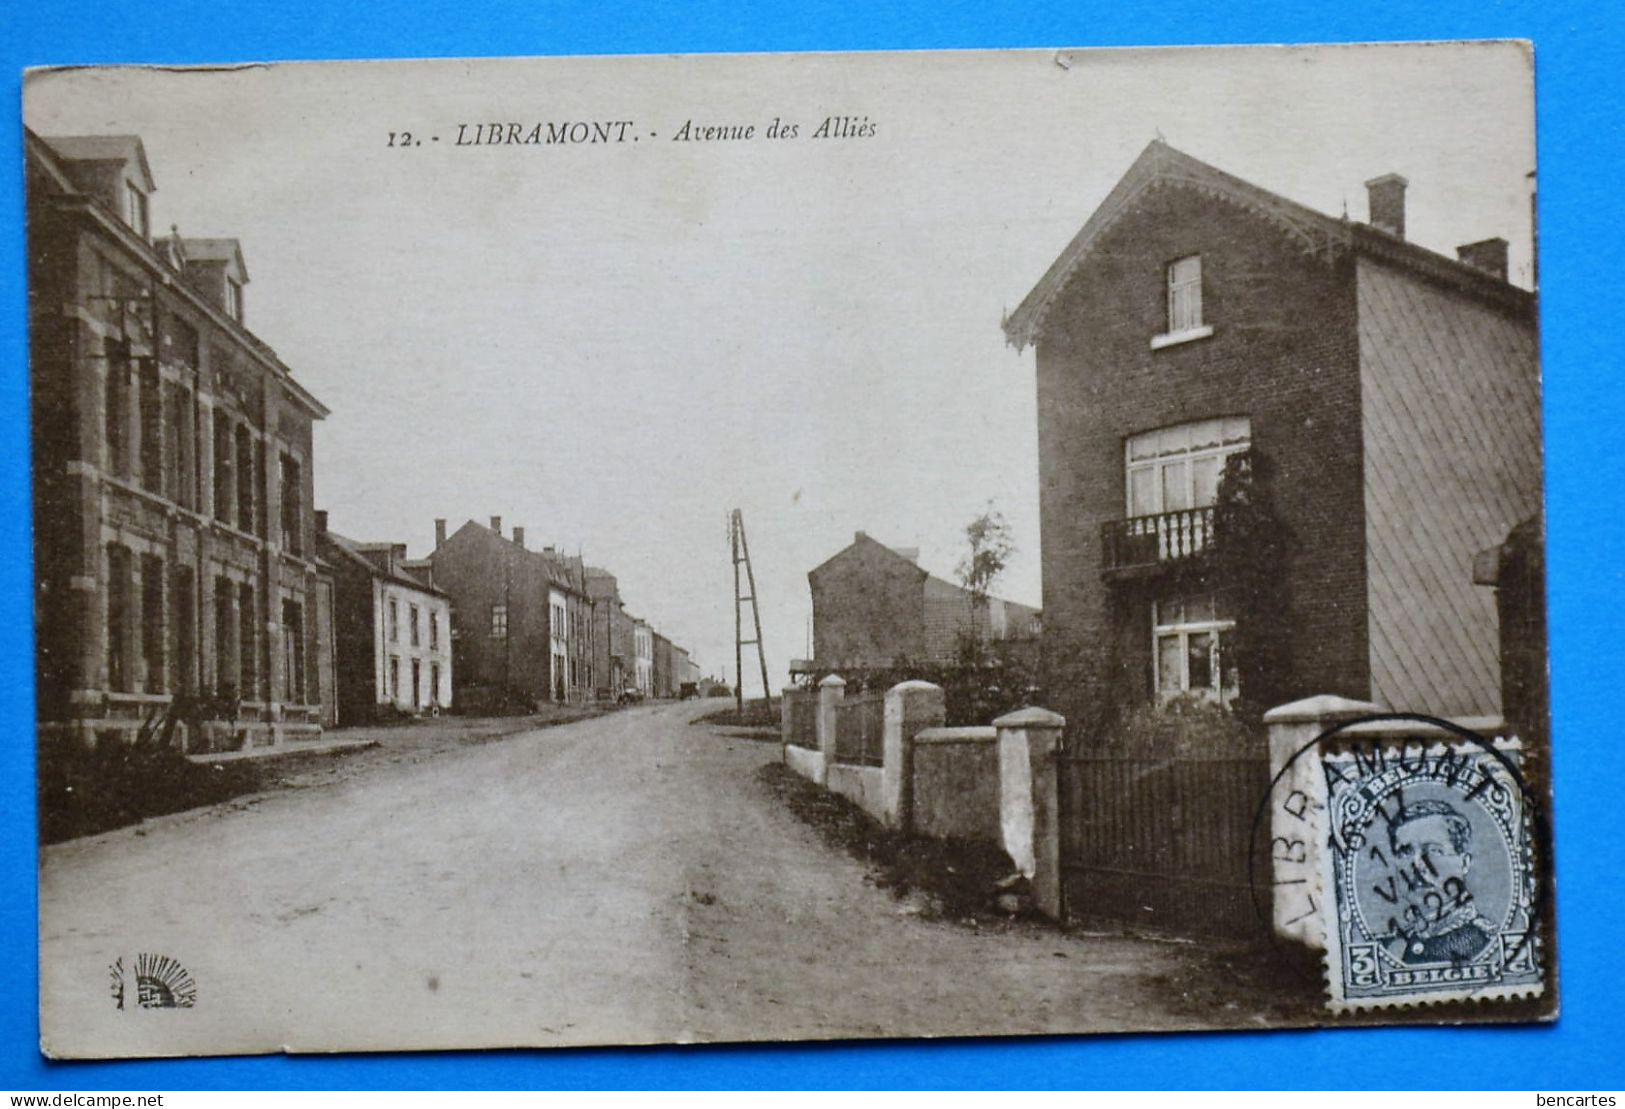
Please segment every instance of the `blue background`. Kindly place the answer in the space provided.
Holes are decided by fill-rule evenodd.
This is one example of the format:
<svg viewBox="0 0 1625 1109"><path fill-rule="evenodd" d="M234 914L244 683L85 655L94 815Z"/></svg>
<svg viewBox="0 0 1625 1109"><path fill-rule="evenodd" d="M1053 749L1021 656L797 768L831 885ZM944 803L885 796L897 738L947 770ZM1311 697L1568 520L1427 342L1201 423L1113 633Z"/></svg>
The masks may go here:
<svg viewBox="0 0 1625 1109"><path fill-rule="evenodd" d="M880 1086L1621 1088L1625 1083L1620 1014L1621 808L1615 720L1606 714L1625 656L1620 600L1625 527L1620 431L1625 425L1620 350L1625 213L1619 118L1625 69L1625 5L1447 0L1418 3L1209 5L1173 0L1130 6L1095 3L897 3L875 11L833 0L774 0L758 5L662 5L596 0L549 3L404 0L351 4L169 0L165 3L36 3L5 14L0 56L8 102L0 116L0 520L0 645L0 831L9 849L0 854L0 1089L372 1087L392 1088ZM120 62L201 63L267 59L1136 45L1494 38L1528 38L1536 43L1539 187L1558 892L1563 1015L1555 1027L1428 1028L734 1048L692 1048L52 1064L37 1055L35 895L25 311L19 77L23 65Z"/></svg>

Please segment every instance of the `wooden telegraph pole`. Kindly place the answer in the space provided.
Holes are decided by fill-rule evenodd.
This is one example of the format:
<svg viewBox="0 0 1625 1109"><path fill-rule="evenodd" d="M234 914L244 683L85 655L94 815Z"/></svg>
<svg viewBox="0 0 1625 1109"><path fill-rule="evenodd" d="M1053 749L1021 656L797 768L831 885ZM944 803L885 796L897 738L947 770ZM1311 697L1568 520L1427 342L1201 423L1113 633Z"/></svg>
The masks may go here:
<svg viewBox="0 0 1625 1109"><path fill-rule="evenodd" d="M763 645L759 608L756 598L756 588L741 511L735 508L729 516L729 535L734 581L736 640L736 706L742 718L744 707L743 682L743 647L749 645L757 646L764 699L771 700L768 672ZM745 640L742 608L747 601L751 605L754 639ZM749 594L741 593L742 584L749 589ZM744 576L742 581L740 569L743 564Z"/></svg>

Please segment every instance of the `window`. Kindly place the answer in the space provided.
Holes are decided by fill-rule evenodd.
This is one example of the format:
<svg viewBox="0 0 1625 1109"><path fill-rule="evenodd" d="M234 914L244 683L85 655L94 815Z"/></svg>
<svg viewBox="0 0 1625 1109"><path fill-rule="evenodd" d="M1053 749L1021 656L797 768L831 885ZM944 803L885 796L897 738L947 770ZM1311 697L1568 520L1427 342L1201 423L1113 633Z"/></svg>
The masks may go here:
<svg viewBox="0 0 1625 1109"><path fill-rule="evenodd" d="M1207 507L1216 503L1219 480L1227 457L1246 451L1250 445L1250 420L1246 417L1228 417L1186 424L1130 436L1126 442L1125 456L1127 516L1136 517Z"/></svg>
<svg viewBox="0 0 1625 1109"><path fill-rule="evenodd" d="M215 578L214 603L215 680L217 693L224 697L237 693L235 667L236 653L233 642L233 631L236 625L233 610L233 586L230 580L222 575Z"/></svg>
<svg viewBox="0 0 1625 1109"><path fill-rule="evenodd" d="M562 603L556 602L550 603L551 629L551 639L557 643L563 643L567 636L567 620L566 611Z"/></svg>
<svg viewBox="0 0 1625 1109"><path fill-rule="evenodd" d="M239 424L235 431L235 463L237 486L236 522L240 530L251 533L255 531L255 504L256 500L254 454L252 433L246 424Z"/></svg>
<svg viewBox="0 0 1625 1109"><path fill-rule="evenodd" d="M429 693L431 706L440 707L440 667L438 663L430 663L430 689Z"/></svg>
<svg viewBox="0 0 1625 1109"><path fill-rule="evenodd" d="M190 693L195 689L196 645L194 573L189 567L178 567L174 572L171 590L171 609L174 634L177 687L178 691Z"/></svg>
<svg viewBox="0 0 1625 1109"><path fill-rule="evenodd" d="M417 605L411 605L409 609L409 638L411 646L416 647L420 646L419 619L419 609Z"/></svg>
<svg viewBox="0 0 1625 1109"><path fill-rule="evenodd" d="M1214 594L1203 594L1154 603L1152 607L1154 688L1158 696L1165 699L1186 692L1213 698L1227 704L1237 693L1237 681L1234 667L1226 652L1234 623L1224 602Z"/></svg>
<svg viewBox="0 0 1625 1109"><path fill-rule="evenodd" d="M131 628L132 563L129 549L118 544L109 544L107 548L108 581L107 596L107 651L108 687L115 692L131 692L129 660Z"/></svg>
<svg viewBox="0 0 1625 1109"><path fill-rule="evenodd" d="M298 460L284 451L280 456L280 518L283 547L295 554L302 553L302 530L303 498L302 468Z"/></svg>
<svg viewBox="0 0 1625 1109"><path fill-rule="evenodd" d="M249 582L238 585L238 605L239 645L238 660L239 696L251 700L257 699L259 646L256 630L256 614L254 588Z"/></svg>
<svg viewBox="0 0 1625 1109"><path fill-rule="evenodd" d="M213 479L214 513L216 519L225 522L231 521L231 500L233 488L232 461L234 449L230 418L223 410L216 408L213 413Z"/></svg>
<svg viewBox="0 0 1625 1109"><path fill-rule="evenodd" d="M244 292L242 283L228 276L226 280L227 304L227 311L233 319L242 322L244 313Z"/></svg>
<svg viewBox="0 0 1625 1109"><path fill-rule="evenodd" d="M302 704L306 702L304 625L302 605L292 600L284 600L282 606L283 644L284 700L292 704Z"/></svg>
<svg viewBox="0 0 1625 1109"><path fill-rule="evenodd" d="M437 650L439 647L439 621L437 612L431 612L429 616L429 646L431 650Z"/></svg>
<svg viewBox="0 0 1625 1109"><path fill-rule="evenodd" d="M506 638L508 631L508 613L506 605L494 605L491 609L491 618L490 633L492 638Z"/></svg>
<svg viewBox="0 0 1625 1109"><path fill-rule="evenodd" d="M1195 330L1202 326L1202 272L1200 255L1193 255L1175 261L1167 267L1168 297L1168 334L1175 335Z"/></svg>
<svg viewBox="0 0 1625 1109"><path fill-rule="evenodd" d="M125 476L128 468L128 438L129 348L126 342L108 339L103 343L105 368L104 412L106 449L107 453L106 472L116 476Z"/></svg>
<svg viewBox="0 0 1625 1109"><path fill-rule="evenodd" d="M411 662L411 702L414 709L421 707L421 661L414 658Z"/></svg>
<svg viewBox="0 0 1625 1109"><path fill-rule="evenodd" d="M399 702L399 658L391 656L389 660L389 684L388 695L391 702Z"/></svg>
<svg viewBox="0 0 1625 1109"><path fill-rule="evenodd" d="M140 479L143 488L155 493L163 494L164 443L163 438L164 423L161 376L155 359L147 358L140 361L137 375L139 387L140 455Z"/></svg>
<svg viewBox="0 0 1625 1109"><path fill-rule="evenodd" d="M396 599L390 598L388 602L388 637L390 642L399 642L399 605Z"/></svg>
<svg viewBox="0 0 1625 1109"><path fill-rule="evenodd" d="M160 693L166 690L164 564L162 558L154 555L142 555L139 562L141 574L141 630L142 652L145 667L143 692Z"/></svg>
<svg viewBox="0 0 1625 1109"><path fill-rule="evenodd" d="M149 234L148 199L145 193L132 182L126 181L126 220L131 229L144 238Z"/></svg>

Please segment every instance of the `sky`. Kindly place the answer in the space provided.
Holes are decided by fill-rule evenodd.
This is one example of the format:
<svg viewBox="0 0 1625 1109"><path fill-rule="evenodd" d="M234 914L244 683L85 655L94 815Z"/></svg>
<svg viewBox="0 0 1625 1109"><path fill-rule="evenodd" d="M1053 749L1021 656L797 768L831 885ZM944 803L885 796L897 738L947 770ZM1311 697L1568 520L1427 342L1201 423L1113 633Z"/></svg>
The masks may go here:
<svg viewBox="0 0 1625 1109"><path fill-rule="evenodd" d="M221 70L89 69L33 72L25 82L24 121L39 134L140 134L156 181L154 229L241 239L249 275L246 322L333 413L317 427L314 480L334 530L362 541L406 541L414 558L430 550L435 517L524 526L529 546L553 545L616 572L628 607L692 653L706 673L732 676L734 631L726 514L744 512L772 681L809 650L808 572L864 531L891 545L920 547L923 567L950 579L965 546L964 526L990 503L1012 524L1016 550L996 593L1041 604L1034 355L1008 347L999 325L1153 138L1324 213L1366 219L1364 180L1394 171L1408 177L1407 237L1439 252L1495 235L1509 239L1512 280L1531 285L1530 193L1534 151L1531 57L1516 44L667 57L282 64ZM474 125L628 121L625 143L470 145ZM680 141L683 127L755 125L752 139ZM813 138L830 115L872 125L872 135ZM773 120L798 126L795 138L767 139Z"/></svg>

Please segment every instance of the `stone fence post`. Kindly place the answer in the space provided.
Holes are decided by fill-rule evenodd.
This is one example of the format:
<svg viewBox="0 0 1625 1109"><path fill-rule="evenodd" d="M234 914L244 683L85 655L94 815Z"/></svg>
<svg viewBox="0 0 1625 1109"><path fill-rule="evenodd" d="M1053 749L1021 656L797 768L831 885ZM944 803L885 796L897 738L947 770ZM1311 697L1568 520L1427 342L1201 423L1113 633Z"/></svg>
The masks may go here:
<svg viewBox="0 0 1625 1109"><path fill-rule="evenodd" d="M800 690L794 685L782 687L780 703L781 727L781 753L790 747L793 734L793 716L791 705Z"/></svg>
<svg viewBox="0 0 1625 1109"><path fill-rule="evenodd" d="M1377 705L1332 695L1319 695L1270 709L1262 718L1267 727L1271 778L1281 774L1270 792L1269 856L1273 898L1272 919L1276 935L1317 948L1323 948L1327 892L1322 890L1322 853L1326 844L1325 812L1327 805L1326 780L1313 750L1292 761L1305 747L1337 723L1385 711Z"/></svg>
<svg viewBox="0 0 1625 1109"><path fill-rule="evenodd" d="M835 762L836 740L836 709L844 700L845 681L837 675L831 673L820 681L818 691L817 718L817 734L819 751L821 756L815 780L820 785L828 786L828 768Z"/></svg>
<svg viewBox="0 0 1625 1109"><path fill-rule="evenodd" d="M1001 828L1004 848L1029 881L1034 907L1048 917L1059 918L1061 911L1058 792L1058 757L1065 718L1040 707L1027 707L1005 715L993 721L998 734Z"/></svg>
<svg viewBox="0 0 1625 1109"><path fill-rule="evenodd" d="M882 801L885 822L892 828L907 830L912 827L913 799L913 760L914 736L922 729L941 726L945 721L945 694L941 687L926 681L912 680L897 684L886 692L884 702Z"/></svg>

